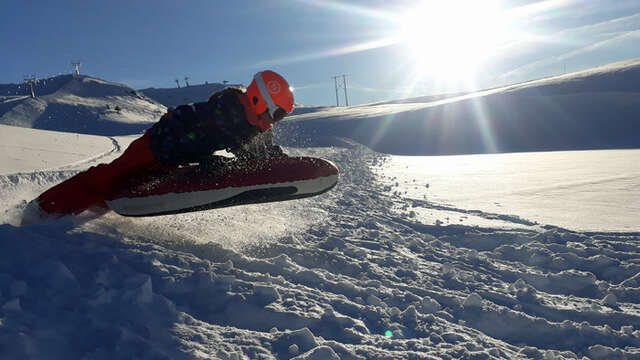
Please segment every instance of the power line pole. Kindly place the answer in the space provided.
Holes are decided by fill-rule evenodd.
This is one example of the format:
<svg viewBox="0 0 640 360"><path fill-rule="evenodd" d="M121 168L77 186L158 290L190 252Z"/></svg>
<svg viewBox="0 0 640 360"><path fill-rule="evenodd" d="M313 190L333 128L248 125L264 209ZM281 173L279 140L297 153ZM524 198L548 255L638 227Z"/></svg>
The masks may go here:
<svg viewBox="0 0 640 360"><path fill-rule="evenodd" d="M338 88L338 84L337 82L338 76L333 76L335 88L336 102L336 107L340 106L339 105Z"/></svg>
<svg viewBox="0 0 640 360"><path fill-rule="evenodd" d="M180 88L179 80L177 79L175 79L176 85L177 83L177 88Z"/></svg>
<svg viewBox="0 0 640 360"><path fill-rule="evenodd" d="M345 97L345 101L347 108L349 105L347 94L347 88L346 79L346 75L343 74L342 76L343 78L344 91Z"/></svg>
<svg viewBox="0 0 640 360"><path fill-rule="evenodd" d="M187 87L189 87L190 86L188 81L189 79L189 77L185 77L184 79L186 86Z"/></svg>
<svg viewBox="0 0 640 360"><path fill-rule="evenodd" d="M344 74L342 75L333 76L335 88L336 96L336 106L339 106L339 100L338 91L339 87L344 89L344 93L345 101L346 106L349 106L347 94L347 88L346 79L347 75Z"/></svg>

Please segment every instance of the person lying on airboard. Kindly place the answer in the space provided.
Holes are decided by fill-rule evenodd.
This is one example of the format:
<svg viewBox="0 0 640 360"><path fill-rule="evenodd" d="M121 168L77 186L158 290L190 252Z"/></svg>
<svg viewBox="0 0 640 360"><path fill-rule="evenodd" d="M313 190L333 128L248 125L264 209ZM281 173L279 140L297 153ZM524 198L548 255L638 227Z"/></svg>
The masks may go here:
<svg viewBox="0 0 640 360"><path fill-rule="evenodd" d="M104 201L109 199L115 184L130 177L142 175L159 169L207 161L214 151L226 149L241 159L287 156L279 146L273 145L271 127L293 110L294 100L291 88L282 76L272 71L266 70L256 74L247 90L229 87L212 95L208 101L180 106L168 112L139 138L132 142L122 155L110 163L93 167L51 188L40 195L28 205L23 223L28 223L27 214L39 213L46 218L55 218L72 214L78 214L93 206L106 207Z"/></svg>

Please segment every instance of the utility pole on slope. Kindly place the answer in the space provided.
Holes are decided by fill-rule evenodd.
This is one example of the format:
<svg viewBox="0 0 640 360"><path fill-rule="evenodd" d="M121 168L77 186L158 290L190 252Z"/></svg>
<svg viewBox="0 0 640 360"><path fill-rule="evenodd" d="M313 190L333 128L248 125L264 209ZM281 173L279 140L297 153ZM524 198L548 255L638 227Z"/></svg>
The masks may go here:
<svg viewBox="0 0 640 360"><path fill-rule="evenodd" d="M335 88L336 100L336 107L340 106L339 105L338 88L338 84L337 82L338 76L333 76Z"/></svg>
<svg viewBox="0 0 640 360"><path fill-rule="evenodd" d="M346 79L347 75L344 74L342 75L333 76L335 88L336 96L336 106L339 106L339 100L338 91L339 87L344 89L344 93L345 101L346 106L349 106L347 92L347 88ZM341 81L338 80L341 79Z"/></svg>
<svg viewBox="0 0 640 360"><path fill-rule="evenodd" d="M347 108L349 105L347 94L347 88L346 79L346 75L343 74L342 76L343 78L343 82L345 98L345 101Z"/></svg>

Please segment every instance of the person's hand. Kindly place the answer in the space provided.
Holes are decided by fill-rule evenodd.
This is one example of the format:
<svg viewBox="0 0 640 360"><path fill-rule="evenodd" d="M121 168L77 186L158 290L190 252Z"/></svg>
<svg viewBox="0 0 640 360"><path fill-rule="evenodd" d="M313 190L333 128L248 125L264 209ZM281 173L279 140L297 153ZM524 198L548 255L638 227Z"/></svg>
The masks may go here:
<svg viewBox="0 0 640 360"><path fill-rule="evenodd" d="M266 154L268 158L277 158L288 157L288 156L283 150L280 146L274 145L267 148Z"/></svg>
<svg viewBox="0 0 640 360"><path fill-rule="evenodd" d="M200 166L209 169L217 169L222 167L226 165L230 160L229 158L222 156L217 155L214 155L204 158L199 161Z"/></svg>

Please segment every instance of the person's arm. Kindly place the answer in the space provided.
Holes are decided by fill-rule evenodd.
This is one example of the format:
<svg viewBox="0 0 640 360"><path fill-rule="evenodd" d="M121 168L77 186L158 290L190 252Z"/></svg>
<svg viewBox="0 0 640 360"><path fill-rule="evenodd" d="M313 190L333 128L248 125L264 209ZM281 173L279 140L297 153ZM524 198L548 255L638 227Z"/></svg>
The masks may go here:
<svg viewBox="0 0 640 360"><path fill-rule="evenodd" d="M179 106L166 114L151 128L151 147L156 158L165 165L185 165L191 163L201 162L217 150L221 150L241 143L242 138L249 137L251 129L248 124L244 127L242 122L246 123L244 112L241 103L237 100L236 89L226 89L218 93L214 94L208 102L197 103Z"/></svg>

